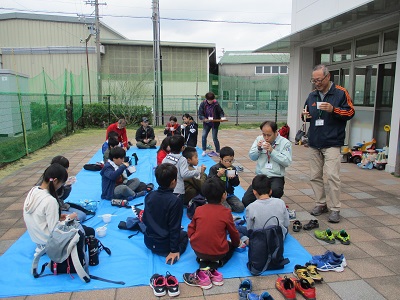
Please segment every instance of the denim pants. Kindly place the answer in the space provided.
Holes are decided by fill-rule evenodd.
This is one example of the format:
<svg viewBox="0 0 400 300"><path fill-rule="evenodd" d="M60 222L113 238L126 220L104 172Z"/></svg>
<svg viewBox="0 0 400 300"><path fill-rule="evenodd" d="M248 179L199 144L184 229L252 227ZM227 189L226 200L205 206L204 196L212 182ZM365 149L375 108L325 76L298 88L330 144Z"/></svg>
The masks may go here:
<svg viewBox="0 0 400 300"><path fill-rule="evenodd" d="M212 136L215 148L215 150L218 154L220 151L220 144L218 138L218 126L215 125L215 123L213 128L205 123L203 123L202 142L202 150L205 151L206 151L207 143L207 137L211 129L212 129Z"/></svg>

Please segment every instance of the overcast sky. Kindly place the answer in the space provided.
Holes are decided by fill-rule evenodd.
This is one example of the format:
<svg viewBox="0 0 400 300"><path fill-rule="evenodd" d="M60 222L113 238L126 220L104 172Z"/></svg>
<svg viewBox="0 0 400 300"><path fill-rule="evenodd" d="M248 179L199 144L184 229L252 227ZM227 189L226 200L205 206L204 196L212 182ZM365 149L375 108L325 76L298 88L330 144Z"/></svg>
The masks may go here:
<svg viewBox="0 0 400 300"><path fill-rule="evenodd" d="M166 20L162 18L198 19L207 20L253 22L291 24L291 0L251 0L247 1L229 0L201 1L185 0L160 0L160 41L194 42L215 43L217 48L217 56L221 57L223 48L227 51L242 50L254 50L282 37L290 34L290 25L258 25ZM100 20L129 39L136 40L153 40L153 30L151 17L152 13L152 0L99 0L99 3L108 3L100 6L100 15L104 15ZM85 4L85 0L0 0L0 13L13 12L44 13L59 14L64 13L69 16L86 15L94 14L94 7Z"/></svg>

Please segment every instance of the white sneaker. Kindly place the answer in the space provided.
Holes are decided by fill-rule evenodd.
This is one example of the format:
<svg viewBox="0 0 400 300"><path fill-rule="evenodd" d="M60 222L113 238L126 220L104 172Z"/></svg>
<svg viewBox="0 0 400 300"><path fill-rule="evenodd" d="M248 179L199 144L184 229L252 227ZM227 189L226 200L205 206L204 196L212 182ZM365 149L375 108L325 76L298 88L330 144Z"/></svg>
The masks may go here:
<svg viewBox="0 0 400 300"><path fill-rule="evenodd" d="M206 151L203 151L202 154L203 157L206 156L207 152L206 154Z"/></svg>

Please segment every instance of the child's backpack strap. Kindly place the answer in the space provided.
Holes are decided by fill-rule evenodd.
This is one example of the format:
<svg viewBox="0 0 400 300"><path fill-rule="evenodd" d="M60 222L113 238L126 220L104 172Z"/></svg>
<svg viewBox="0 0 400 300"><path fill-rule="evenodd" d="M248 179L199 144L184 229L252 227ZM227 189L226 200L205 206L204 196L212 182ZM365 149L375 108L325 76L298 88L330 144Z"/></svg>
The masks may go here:
<svg viewBox="0 0 400 300"><path fill-rule="evenodd" d="M37 269L41 256L42 256L46 253L46 249L44 248L42 248L40 252L35 253L34 258L32 263L31 272L35 279L42 275L48 263L43 264L40 273L37 273Z"/></svg>

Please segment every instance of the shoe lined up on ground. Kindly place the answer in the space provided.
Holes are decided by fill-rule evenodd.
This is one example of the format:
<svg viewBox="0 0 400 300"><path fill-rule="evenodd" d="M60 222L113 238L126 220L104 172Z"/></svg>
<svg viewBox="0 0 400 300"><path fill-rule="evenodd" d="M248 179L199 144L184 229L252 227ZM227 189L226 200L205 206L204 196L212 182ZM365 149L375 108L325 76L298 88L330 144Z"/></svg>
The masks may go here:
<svg viewBox="0 0 400 300"><path fill-rule="evenodd" d="M347 266L347 262L346 259L343 254L338 254L332 251L328 250L322 255L318 255L312 256L312 260L310 261L311 263L314 261L328 261L340 262L340 263L342 267L346 267Z"/></svg>
<svg viewBox="0 0 400 300"><path fill-rule="evenodd" d="M329 271L342 272L344 271L344 267L342 266L340 261L332 261L334 260L329 261L325 261L321 260L317 261L318 260L312 260L311 263L316 265L317 266L317 270L320 271L324 272Z"/></svg>
<svg viewBox="0 0 400 300"><path fill-rule="evenodd" d="M250 279L246 279L242 281L239 287L238 292L239 296L239 300L244 300L248 299L247 297L252 291L252 283Z"/></svg>
<svg viewBox="0 0 400 300"><path fill-rule="evenodd" d="M180 295L179 283L176 277L170 274L171 273L167 271L165 278L166 280L166 288L169 296L171 297L175 297L179 295Z"/></svg>
<svg viewBox="0 0 400 300"><path fill-rule="evenodd" d="M310 276L314 281L315 282L320 282L320 284L323 280L322 276L318 273L317 266L317 265L309 263L306 263L307 270Z"/></svg>
<svg viewBox="0 0 400 300"><path fill-rule="evenodd" d="M303 279L300 279L295 281L295 289L307 300L316 300L316 291L315 287L311 286L309 282L307 280Z"/></svg>
<svg viewBox="0 0 400 300"><path fill-rule="evenodd" d="M299 232L301 230L302 226L301 222L299 220L295 220L293 223L293 231L295 232Z"/></svg>
<svg viewBox="0 0 400 300"><path fill-rule="evenodd" d="M150 286L153 290L154 295L158 297L161 297L167 294L166 278L164 276L156 273L150 279Z"/></svg>
<svg viewBox="0 0 400 300"><path fill-rule="evenodd" d="M274 300L274 298L266 291L259 295L254 293L250 293L247 295L247 299L250 300Z"/></svg>
<svg viewBox="0 0 400 300"><path fill-rule="evenodd" d="M319 228L319 224L318 220L310 220L308 223L303 226L303 229L306 230L311 230L317 228Z"/></svg>
<svg viewBox="0 0 400 300"><path fill-rule="evenodd" d="M333 234L336 239L340 241L343 245L350 245L350 237L347 232L343 229L342 230L336 231L332 231Z"/></svg>
<svg viewBox="0 0 400 300"><path fill-rule="evenodd" d="M289 209L288 205L286 205L287 210L289 215L289 219L291 220L296 219L296 211L294 210Z"/></svg>
<svg viewBox="0 0 400 300"><path fill-rule="evenodd" d="M224 284L223 275L218 270L214 269L209 269L211 270L206 271L206 273L209 277L212 283L213 284L217 286L222 286Z"/></svg>
<svg viewBox="0 0 400 300"><path fill-rule="evenodd" d="M209 289L212 287L212 283L210 278L206 272L202 270L198 269L193 273L184 273L183 275L183 279L185 283L191 286L197 286L202 288L203 289Z"/></svg>
<svg viewBox="0 0 400 300"><path fill-rule="evenodd" d="M312 286L314 286L314 281L308 272L307 267L300 265L295 265L293 273L298 279L304 279Z"/></svg>
<svg viewBox="0 0 400 300"><path fill-rule="evenodd" d="M318 216L324 213L330 212L329 211L327 205L318 205L313 208L313 209L310 213L311 215Z"/></svg>
<svg viewBox="0 0 400 300"><path fill-rule="evenodd" d="M340 216L340 212L338 211L331 211L331 212L328 218L328 222L335 223L339 223L341 218Z"/></svg>
<svg viewBox="0 0 400 300"><path fill-rule="evenodd" d="M295 284L296 278L289 278L286 276L282 277L284 278L280 277L279 276L275 283L275 286L278 291L284 296L285 300L291 300L296 299Z"/></svg>
<svg viewBox="0 0 400 300"><path fill-rule="evenodd" d="M316 238L324 241L330 244L334 244L335 242L335 237L330 229L329 228L325 230L316 230L315 229L314 234Z"/></svg>

